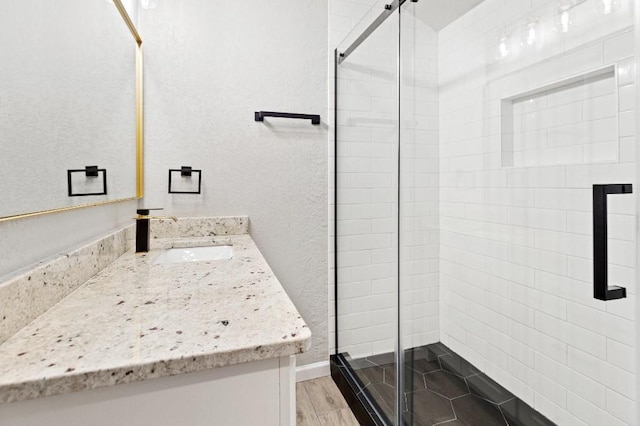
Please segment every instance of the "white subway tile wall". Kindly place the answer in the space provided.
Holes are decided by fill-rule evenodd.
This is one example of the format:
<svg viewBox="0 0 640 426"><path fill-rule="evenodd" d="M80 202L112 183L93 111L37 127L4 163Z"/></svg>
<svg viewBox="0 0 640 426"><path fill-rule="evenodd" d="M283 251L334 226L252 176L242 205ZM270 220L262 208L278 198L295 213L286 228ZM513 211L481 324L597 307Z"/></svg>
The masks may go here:
<svg viewBox="0 0 640 426"><path fill-rule="evenodd" d="M502 166L530 167L601 162L617 162L619 153L617 85L615 67L611 66L594 76L584 75L557 83L548 88L534 89L533 93L502 101L501 123L502 127ZM559 184L564 177L556 180ZM555 169L561 173L563 169Z"/></svg>
<svg viewBox="0 0 640 426"><path fill-rule="evenodd" d="M560 425L634 425L635 323L635 195L609 196L609 282L627 287L628 298L604 303L592 298L592 184L635 183L635 97L632 1L619 1L610 15L604 15L590 0L571 9L571 25L567 33L560 31L556 1L487 0L438 33L440 165L440 320L441 340L532 406ZM513 113L504 112L504 100L545 86L610 66L615 68L616 74L513 101ZM538 36L534 45L521 42L524 23L536 16ZM505 131L515 137L503 139Z"/></svg>

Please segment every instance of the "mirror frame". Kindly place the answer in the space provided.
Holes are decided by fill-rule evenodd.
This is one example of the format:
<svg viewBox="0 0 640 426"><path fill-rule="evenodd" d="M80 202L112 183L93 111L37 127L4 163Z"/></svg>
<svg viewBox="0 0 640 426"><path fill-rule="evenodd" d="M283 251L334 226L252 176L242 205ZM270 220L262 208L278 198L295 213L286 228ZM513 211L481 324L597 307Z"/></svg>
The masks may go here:
<svg viewBox="0 0 640 426"><path fill-rule="evenodd" d="M144 146L143 111L143 67L142 40L135 26L121 0L112 0L112 1L132 35L136 44L135 74L136 112L136 196L106 201L89 203L66 207L57 208L2 217L0 217L0 222L72 210L140 199L144 196Z"/></svg>

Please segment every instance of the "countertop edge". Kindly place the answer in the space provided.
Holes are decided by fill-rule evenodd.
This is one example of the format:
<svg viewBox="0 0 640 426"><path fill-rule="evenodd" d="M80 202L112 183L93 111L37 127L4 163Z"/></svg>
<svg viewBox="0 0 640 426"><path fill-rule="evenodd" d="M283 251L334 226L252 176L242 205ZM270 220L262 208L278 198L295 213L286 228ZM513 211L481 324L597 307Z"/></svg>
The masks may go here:
<svg viewBox="0 0 640 426"><path fill-rule="evenodd" d="M248 347L226 352L217 352L213 354L203 354L187 357L131 365L102 370L71 372L67 375L41 379L32 381L0 385L0 404L17 402L58 395L66 394L112 386L186 374L217 368L221 368L286 356L298 355L307 351L311 344L311 331L305 327L297 336L284 342L254 347Z"/></svg>

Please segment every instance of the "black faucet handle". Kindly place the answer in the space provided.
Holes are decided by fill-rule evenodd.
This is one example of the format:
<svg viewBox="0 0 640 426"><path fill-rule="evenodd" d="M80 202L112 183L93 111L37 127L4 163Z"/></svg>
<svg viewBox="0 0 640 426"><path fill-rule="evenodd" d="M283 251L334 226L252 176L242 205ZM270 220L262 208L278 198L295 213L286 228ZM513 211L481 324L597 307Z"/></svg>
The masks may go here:
<svg viewBox="0 0 640 426"><path fill-rule="evenodd" d="M137 209L137 214L142 215L149 215L151 210L163 210L163 208L148 208L144 209Z"/></svg>

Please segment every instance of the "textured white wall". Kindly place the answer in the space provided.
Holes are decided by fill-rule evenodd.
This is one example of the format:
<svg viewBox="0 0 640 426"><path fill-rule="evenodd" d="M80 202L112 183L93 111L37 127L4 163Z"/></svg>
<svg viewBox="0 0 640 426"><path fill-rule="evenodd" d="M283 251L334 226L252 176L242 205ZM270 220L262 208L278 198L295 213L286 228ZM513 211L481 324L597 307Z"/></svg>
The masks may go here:
<svg viewBox="0 0 640 426"><path fill-rule="evenodd" d="M26 0L17 2L3 2L0 6L0 50L3 58L0 65L0 217L94 202L133 197L136 189L135 154L135 43L114 5L103 1L62 0L54 3L44 0ZM67 169L83 169L87 165L96 165L107 170L108 195L104 196L69 197L67 189ZM87 178L78 172L77 183L95 182L102 178ZM75 185L75 192L94 192Z"/></svg>
<svg viewBox="0 0 640 426"><path fill-rule="evenodd" d="M145 57L145 206L164 207L167 214L198 216L227 215L249 215L250 232L263 254L313 332L312 349L298 359L301 364L327 359L327 86L326 66L327 48L327 3L319 0L215 2L200 0L185 2L159 2L157 9L141 11L139 17ZM167 190L168 169L182 166L202 169L203 191L202 195L171 195ZM264 123L254 122L254 112L259 110L322 114L322 125L313 127L308 120L266 119Z"/></svg>
<svg viewBox="0 0 640 426"><path fill-rule="evenodd" d="M603 303L592 298L592 183L636 183L634 54L631 1L617 2L622 7L607 17L597 11L596 2L584 2L570 11L574 25L567 34L557 30L557 1L487 0L439 33L440 125L440 212L441 234L440 258L441 340L552 420L561 425L634 425L635 393L636 216L634 195L609 197L609 281L627 287L629 298ZM538 117L519 117L536 120L543 137L532 139L549 143L548 134L563 131L562 143L583 143L581 125L590 126L588 134L593 134L600 120L615 120L607 148L620 151L606 156L557 156L540 157L535 153L525 153L528 167L504 167L500 123L513 117L500 116L500 100L610 65L619 67L614 89L619 101L611 102L594 91L585 99L572 90L545 100L560 101L569 106L552 114L540 109ZM539 17L538 45L523 44L523 23L531 17ZM505 33L508 54L501 59L499 43ZM598 110L600 101L609 106Z"/></svg>

